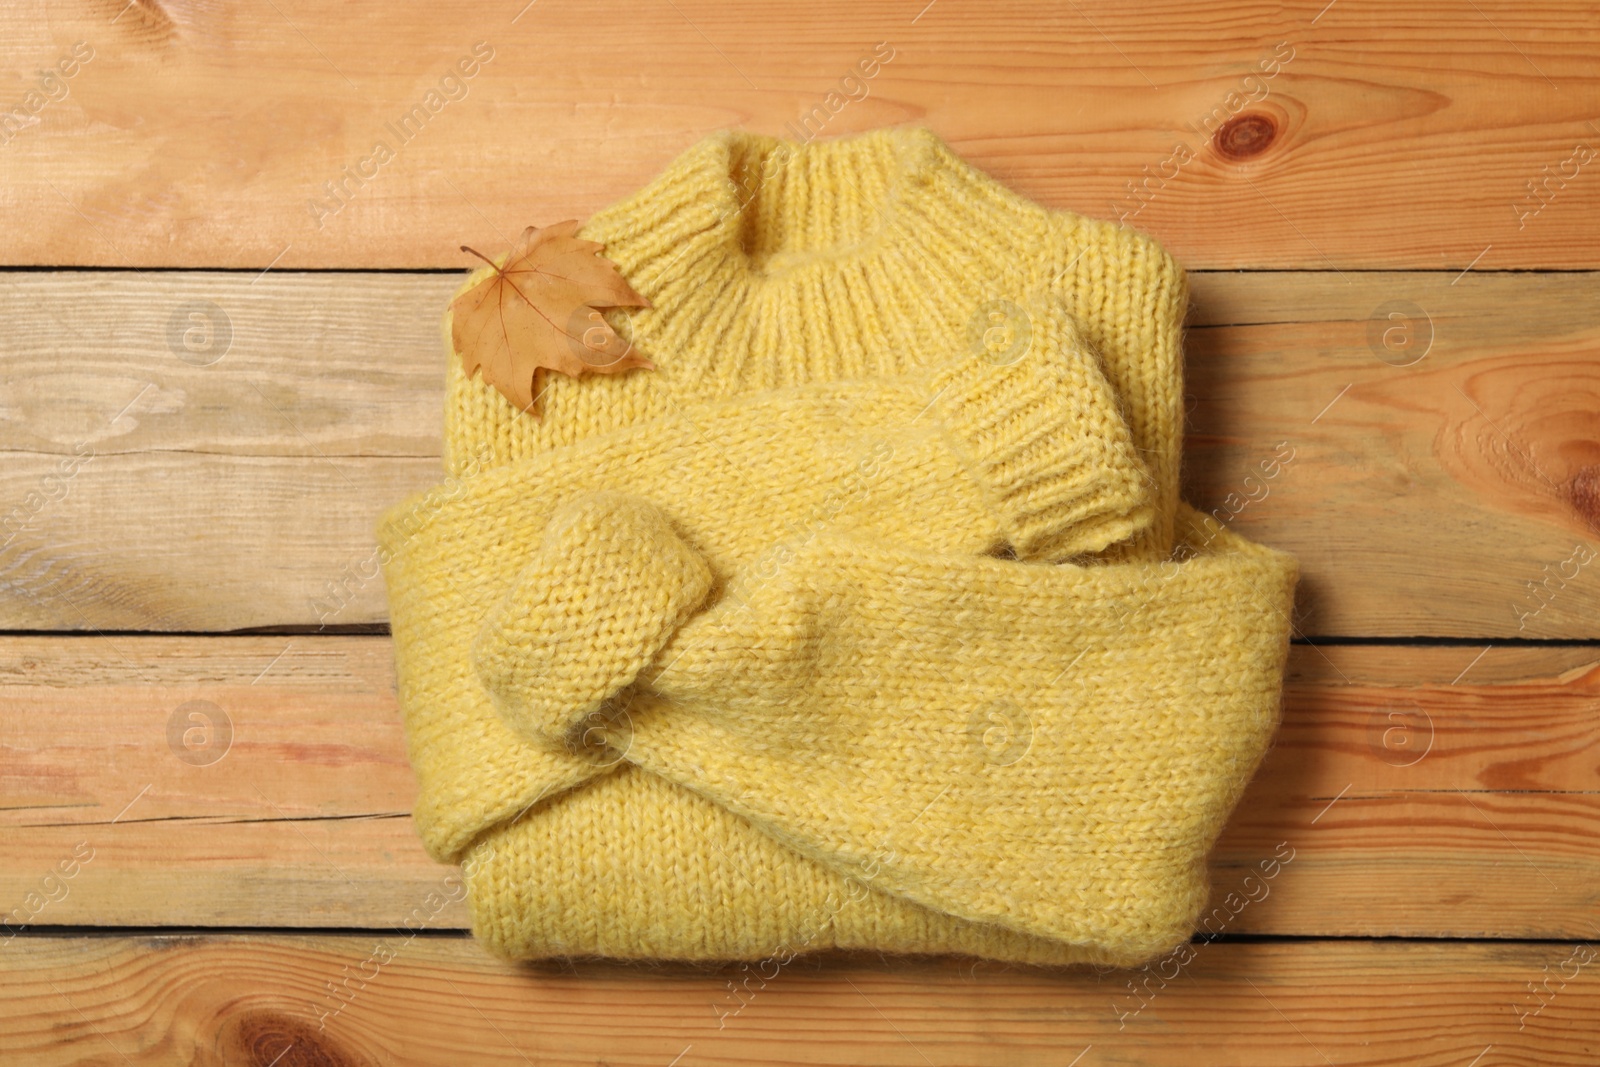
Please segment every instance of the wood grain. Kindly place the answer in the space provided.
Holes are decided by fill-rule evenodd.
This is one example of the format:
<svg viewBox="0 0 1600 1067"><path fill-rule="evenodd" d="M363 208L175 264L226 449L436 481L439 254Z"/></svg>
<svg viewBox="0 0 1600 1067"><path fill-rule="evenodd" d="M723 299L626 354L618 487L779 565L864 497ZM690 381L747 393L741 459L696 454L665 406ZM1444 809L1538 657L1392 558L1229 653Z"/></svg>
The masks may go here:
<svg viewBox="0 0 1600 1067"><path fill-rule="evenodd" d="M495 962L468 940L389 936L181 936L17 938L0 954L0 1052L17 1067L123 1063L250 1067L461 1064L465 1046L474 1065L906 1064L1179 1065L1214 1063L1279 1067L1461 1067L1474 1061L1505 1067L1591 1065L1600 995L1592 947L1545 944L1201 943L1164 972L1025 969L949 961L801 958L782 968L631 967L596 963L528 968Z"/></svg>
<svg viewBox="0 0 1600 1067"><path fill-rule="evenodd" d="M83 637L0 638L0 739L5 863L0 864L0 902L17 912L12 925L386 927L461 928L466 916L457 899L429 908L451 872L426 858L407 816L415 793L395 702L389 641L381 637ZM1534 649L1298 647L1292 656L1283 728L1213 856L1213 932L1316 935L1584 937L1594 915L1600 829L1600 725L1591 712L1600 694L1600 651L1592 647Z"/></svg>
<svg viewBox="0 0 1600 1067"><path fill-rule="evenodd" d="M6 0L4 104L25 104L39 68L57 64L81 40L94 52L49 103L21 116L0 157L0 224L8 238L6 264L288 268L461 266L458 244L502 245L525 225L587 215L641 186L687 145L718 129L801 130L829 137L907 121L928 124L965 156L1031 199L1147 229L1194 268L1592 268L1600 265L1599 180L1573 153L1600 138L1593 124L1600 25L1580 0L1409 3L1402 19L1378 0L1289 8L1256 0L1227 9L1173 0L1137 8L1096 0L1061 7L1018 0L977 6L675 2L667 5L473 3L441 8L317 4L307 0L231 5L76 0L46 6ZM493 56L403 137L391 132L480 42ZM827 100L878 41L895 51L874 78Z"/></svg>
<svg viewBox="0 0 1600 1067"><path fill-rule="evenodd" d="M66 496L37 510L33 523L0 551L5 627L14 629L194 631L292 625L316 627L368 623L387 618L374 534L380 510L440 478L437 460L313 456L298 458L145 453L100 456L79 468L66 485ZM34 493L48 493L57 460L21 455L0 470L0 494L26 503Z"/></svg>
<svg viewBox="0 0 1600 1067"><path fill-rule="evenodd" d="M1600 611L1600 309L1600 276L1397 274L1335 276L1276 274L1244 276L1196 276L1193 317L1185 348L1189 407L1184 496L1252 539L1296 553L1304 577L1297 600L1303 634L1549 638L1596 636ZM1293 458L1275 479L1260 476L1282 441Z"/></svg>
<svg viewBox="0 0 1600 1067"><path fill-rule="evenodd" d="M438 319L457 275L267 273L0 272L0 357L8 382L0 439L0 627L12 629L146 629L188 631L383 623L386 603L372 564L379 511L437 479L443 373ZM1600 274L1338 274L1333 273L1196 274L1187 352L1189 394L1185 496L1255 540L1294 552L1302 562L1299 629L1305 635L1600 638L1600 550ZM1293 454L1275 479L1260 478L1261 463Z"/></svg>

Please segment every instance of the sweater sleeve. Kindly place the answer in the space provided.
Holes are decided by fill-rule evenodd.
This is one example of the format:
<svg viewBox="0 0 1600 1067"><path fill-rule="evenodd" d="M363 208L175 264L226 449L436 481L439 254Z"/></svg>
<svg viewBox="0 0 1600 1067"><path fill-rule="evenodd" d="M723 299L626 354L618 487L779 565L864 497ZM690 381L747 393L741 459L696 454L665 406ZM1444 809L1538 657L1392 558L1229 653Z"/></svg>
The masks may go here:
<svg viewBox="0 0 1600 1067"><path fill-rule="evenodd" d="M1034 250L1032 271L1070 311L1085 338L1099 355L1101 371L1120 401L1133 445L1150 475L1149 497L1154 510L1153 520L1141 533L1106 552L1105 560L1165 559L1172 549L1178 506L1184 403L1182 326L1189 299L1186 273L1158 242L1127 226L1065 212L1044 212L1037 227L1016 234L1014 240Z"/></svg>
<svg viewBox="0 0 1600 1067"><path fill-rule="evenodd" d="M1094 351L1060 297L1041 293L1020 304L994 300L976 315L967 352L933 374L934 402L954 449L985 490L1018 559L1059 560L1079 553L1096 551L1134 535L1147 526L1154 515L1152 478L1140 459L1118 401Z"/></svg>

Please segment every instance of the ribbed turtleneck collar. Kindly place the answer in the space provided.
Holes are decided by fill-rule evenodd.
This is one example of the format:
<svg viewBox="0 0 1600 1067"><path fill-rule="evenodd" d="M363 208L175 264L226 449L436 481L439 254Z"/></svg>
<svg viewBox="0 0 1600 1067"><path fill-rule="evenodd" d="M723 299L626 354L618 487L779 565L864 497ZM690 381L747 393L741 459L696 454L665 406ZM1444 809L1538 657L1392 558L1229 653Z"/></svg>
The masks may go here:
<svg viewBox="0 0 1600 1067"><path fill-rule="evenodd" d="M677 396L695 398L829 379L902 373L938 360L962 338L973 311L1017 274L1020 256L995 240L1018 216L1041 211L966 163L930 130L914 126L882 129L831 141L796 142L744 131L725 131L693 145L647 186L590 219L582 235L605 243L605 254L655 307L632 315L635 341L651 356Z"/></svg>
<svg viewBox="0 0 1600 1067"><path fill-rule="evenodd" d="M917 196L938 156L928 131L912 128L865 135L839 141L800 144L756 135L732 135L714 140L706 156L720 182L718 236L727 243L729 254L758 276L773 277L811 263L843 266L856 257L880 251L889 240L906 236L896 224L905 218L905 201Z"/></svg>

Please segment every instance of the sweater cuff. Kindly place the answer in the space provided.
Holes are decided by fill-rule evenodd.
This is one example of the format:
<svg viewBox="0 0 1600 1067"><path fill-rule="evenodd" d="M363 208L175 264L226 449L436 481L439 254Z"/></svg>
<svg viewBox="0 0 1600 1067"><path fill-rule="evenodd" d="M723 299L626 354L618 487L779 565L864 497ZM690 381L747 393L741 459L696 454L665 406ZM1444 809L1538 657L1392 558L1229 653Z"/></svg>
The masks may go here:
<svg viewBox="0 0 1600 1067"><path fill-rule="evenodd" d="M962 356L933 375L934 404L947 433L990 498L1018 559L1057 561L1102 549L1144 530L1154 518L1153 481L1136 450L1116 396L1076 322L1057 296L1037 295L1020 304L994 300L976 315Z"/></svg>

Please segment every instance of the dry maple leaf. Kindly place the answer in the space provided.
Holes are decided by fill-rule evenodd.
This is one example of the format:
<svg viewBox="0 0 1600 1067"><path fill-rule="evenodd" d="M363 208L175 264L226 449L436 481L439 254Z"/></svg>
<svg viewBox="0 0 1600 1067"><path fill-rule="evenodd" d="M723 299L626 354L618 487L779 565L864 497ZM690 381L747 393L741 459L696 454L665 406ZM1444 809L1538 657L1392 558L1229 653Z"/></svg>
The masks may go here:
<svg viewBox="0 0 1600 1067"><path fill-rule="evenodd" d="M570 220L542 228L529 226L501 264L464 245L461 249L487 261L495 271L456 297L451 304L452 342L469 377L481 369L483 380L500 391L520 410L532 411L539 391L538 376L542 370L555 370L575 377L588 373L614 374L636 367L654 369L654 363L632 351L631 342L618 336L601 315L599 308L652 306L625 281L612 263L598 254L604 245L575 237L578 222Z"/></svg>

